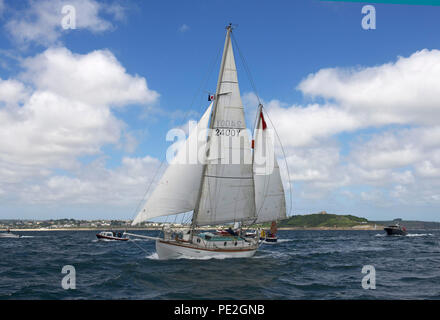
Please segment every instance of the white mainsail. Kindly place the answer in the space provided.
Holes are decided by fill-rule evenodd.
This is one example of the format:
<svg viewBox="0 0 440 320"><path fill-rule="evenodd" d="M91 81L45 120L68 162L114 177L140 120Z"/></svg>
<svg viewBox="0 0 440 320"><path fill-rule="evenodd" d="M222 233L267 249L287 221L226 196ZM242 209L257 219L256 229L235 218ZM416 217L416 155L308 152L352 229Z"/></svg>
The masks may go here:
<svg viewBox="0 0 440 320"><path fill-rule="evenodd" d="M193 129L188 138L178 149L175 157L168 167L155 189L145 204L132 223L134 225L152 218L176 214L194 210L200 190L201 179L203 170L203 161L206 159L196 159L195 163L189 163L190 156L194 155L196 147L201 158L205 155L204 151L206 139L200 142L200 136L207 130L212 107L212 102L194 129Z"/></svg>
<svg viewBox="0 0 440 320"><path fill-rule="evenodd" d="M255 194L256 212L257 218L256 223L260 223L284 219L286 218L286 212L285 195L278 164L274 151L274 140L273 131L268 130L263 115L261 105L260 107L259 116L255 134L254 151L254 174Z"/></svg>
<svg viewBox="0 0 440 320"><path fill-rule="evenodd" d="M195 213L196 219L193 223L197 225L204 225L238 221L255 221L255 211L254 190L252 166L252 156L248 130L246 129L244 111L240 94L236 67L230 35L228 34L225 44L224 55L217 88L216 103L213 112L209 144L209 155L204 173L199 205Z"/></svg>

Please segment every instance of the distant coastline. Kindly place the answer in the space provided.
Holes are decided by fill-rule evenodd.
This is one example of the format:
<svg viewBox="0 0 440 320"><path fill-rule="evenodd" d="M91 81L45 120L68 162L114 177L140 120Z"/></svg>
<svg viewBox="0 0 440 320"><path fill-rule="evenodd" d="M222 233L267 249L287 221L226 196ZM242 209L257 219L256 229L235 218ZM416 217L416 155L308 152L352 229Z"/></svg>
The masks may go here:
<svg viewBox="0 0 440 320"><path fill-rule="evenodd" d="M155 227L157 228L49 228L45 229L31 228L11 228L10 231L13 232L22 232L20 231L28 232L33 231L44 232L49 231L47 232L54 231L93 231L114 230L124 230L131 231L154 230L160 230L163 228L159 228ZM0 232L7 231L7 229L0 229Z"/></svg>
<svg viewBox="0 0 440 320"><path fill-rule="evenodd" d="M162 227L155 227L133 228L129 228L117 227L115 228L49 228L42 229L34 228L11 228L10 231L13 232L18 232L25 231L23 232L38 231L44 232L49 231L91 231L114 230L140 231L146 230L149 231L162 230ZM376 229L372 226L368 225L369 226L356 226L351 228L341 227L305 227L282 227L278 228L278 230L383 230L383 226L377 225ZM211 228L197 228L200 230L213 230L217 228L209 227ZM174 228L187 228L190 226L178 226ZM0 229L0 232L4 232L8 229Z"/></svg>
<svg viewBox="0 0 440 320"><path fill-rule="evenodd" d="M146 230L149 231L162 230L162 227L146 227L144 228L56 228L46 229L24 228L10 229L11 232L19 232L23 231L25 232L36 231L40 232L53 231L92 231L115 230L140 231ZM383 226L377 225L377 227L371 226L359 226L350 228L342 227L312 227L308 228L300 227L281 227L277 230L365 230L369 231L374 230L383 230ZM213 230L217 228L198 228L198 230ZM190 226L178 226L177 228L187 228ZM0 232L4 232L8 229L0 229Z"/></svg>
<svg viewBox="0 0 440 320"><path fill-rule="evenodd" d="M294 215L278 222L278 230L354 230L359 231L363 230L370 231L374 230L381 231L386 226L398 223L410 230L440 230L440 222L413 221L413 220L408 221L397 218L389 221L371 221L365 218L348 215L331 214L324 211L317 213L301 215ZM153 231L162 229L164 223L160 222L146 222L137 226L131 226L131 220L86 220L64 219L38 220L0 219L0 231L4 233L8 229L15 232L20 231L92 231L115 230L124 230L137 231L146 230ZM212 230L229 227L228 226L217 226L209 226L198 228L201 230ZM175 228L187 228L189 225L174 223L169 224ZM270 228L270 223L252 226L256 228L260 227L266 229Z"/></svg>

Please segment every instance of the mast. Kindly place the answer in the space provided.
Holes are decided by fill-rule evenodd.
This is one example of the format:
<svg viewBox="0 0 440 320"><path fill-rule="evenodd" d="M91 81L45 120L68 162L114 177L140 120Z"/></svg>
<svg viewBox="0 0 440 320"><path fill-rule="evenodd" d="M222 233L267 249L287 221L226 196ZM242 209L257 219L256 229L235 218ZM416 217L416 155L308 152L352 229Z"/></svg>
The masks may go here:
<svg viewBox="0 0 440 320"><path fill-rule="evenodd" d="M256 131L258 128L258 124L260 120L260 116L262 112L263 105L260 102L259 104L257 114L256 119L257 117L257 120L254 129L252 140L252 171L254 176L255 156L255 151ZM254 224L257 220L259 211L257 211L257 207L255 207L255 220L250 224ZM256 196L255 193L255 177L252 181L254 193L254 200Z"/></svg>
<svg viewBox="0 0 440 320"><path fill-rule="evenodd" d="M207 149L206 153L208 159L210 150L209 144L215 119L217 109L218 101L218 96L220 91L221 83L223 76L227 51L229 47L231 34L233 28L231 22L226 28L227 31L226 36L223 52L221 64L218 79L216 90L214 97L213 109L211 114L211 118L209 128L210 129L207 142ZM192 220L191 229L194 229L196 226L197 217L199 209L202 192L202 187L200 187L199 193L194 211ZM201 186L203 186L204 181L207 167L207 162L203 166L201 181ZM190 236L192 241L193 234L192 232Z"/></svg>

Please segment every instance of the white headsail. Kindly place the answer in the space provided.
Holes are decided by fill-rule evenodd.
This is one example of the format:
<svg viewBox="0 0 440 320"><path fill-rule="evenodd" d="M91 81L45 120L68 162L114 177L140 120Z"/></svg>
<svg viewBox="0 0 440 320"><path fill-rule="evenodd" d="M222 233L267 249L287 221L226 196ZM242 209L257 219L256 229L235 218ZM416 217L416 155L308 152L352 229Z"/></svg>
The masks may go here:
<svg viewBox="0 0 440 320"><path fill-rule="evenodd" d="M197 125L190 134L187 140L180 147L177 151L174 159L169 165L155 189L140 212L138 214L132 223L134 225L152 218L176 214L194 210L200 190L201 179L204 159L196 159L193 164L188 162L189 158L194 155L196 145L199 155L205 155L204 149L206 140L200 141L199 135L207 130L212 107L212 103L202 117Z"/></svg>
<svg viewBox="0 0 440 320"><path fill-rule="evenodd" d="M225 43L225 48L219 78L212 119L210 141L208 145L209 151L205 173L203 179L199 205L195 212L196 219L193 223L199 225L216 224L237 221L251 221L255 219L255 207L251 149L248 130L246 130L244 111L240 94L236 67L230 35L229 32Z"/></svg>
<svg viewBox="0 0 440 320"><path fill-rule="evenodd" d="M259 223L285 219L286 215L285 195L278 164L274 151L274 140L273 131L268 130L262 111L261 105L260 108L258 122L256 129L254 147L254 173L255 195L256 210L257 218L256 222Z"/></svg>

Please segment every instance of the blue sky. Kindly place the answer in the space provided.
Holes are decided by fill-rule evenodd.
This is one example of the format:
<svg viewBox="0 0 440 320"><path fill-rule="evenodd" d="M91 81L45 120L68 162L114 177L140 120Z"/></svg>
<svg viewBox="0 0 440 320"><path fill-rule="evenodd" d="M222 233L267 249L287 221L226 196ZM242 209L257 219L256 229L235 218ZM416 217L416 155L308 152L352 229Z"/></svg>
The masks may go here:
<svg viewBox="0 0 440 320"><path fill-rule="evenodd" d="M361 26L363 3L324 2L309 0L287 1L106 1L85 0L65 1L0 1L0 123L3 127L0 144L0 218L109 218L132 219L139 201L170 145L165 139L168 130L199 117L207 106L207 91L214 91L226 25L230 22L238 25L234 34L250 68L260 96L279 131L287 152L289 169L293 179L293 214L308 213L324 210L335 213L348 213L379 220L397 217L440 221L440 144L435 141L439 130L440 96L437 78L440 41L438 37L440 7L376 4L376 30L364 30ZM255 98L236 50L241 93L246 110L255 111ZM77 29L63 31L59 22L63 17L59 8L70 3L77 9Z"/></svg>

